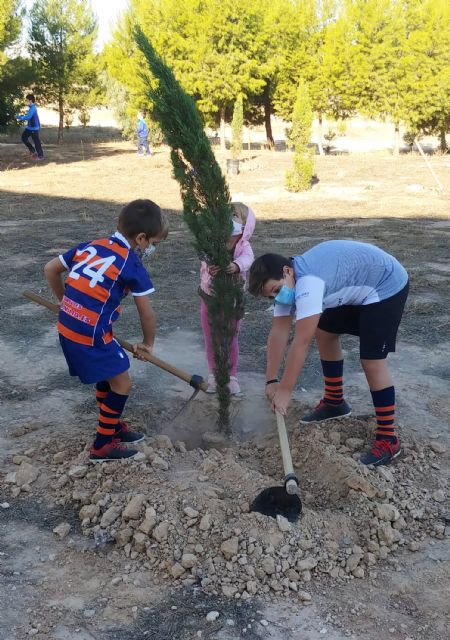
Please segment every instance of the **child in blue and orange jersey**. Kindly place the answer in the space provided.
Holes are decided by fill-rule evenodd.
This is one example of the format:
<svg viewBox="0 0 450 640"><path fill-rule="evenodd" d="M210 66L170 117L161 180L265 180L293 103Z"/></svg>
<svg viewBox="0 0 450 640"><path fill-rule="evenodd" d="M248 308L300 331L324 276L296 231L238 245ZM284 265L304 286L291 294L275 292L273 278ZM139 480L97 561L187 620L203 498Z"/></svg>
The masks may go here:
<svg viewBox="0 0 450 640"><path fill-rule="evenodd" d="M76 376L85 384L96 383L96 397L100 412L96 438L90 451L90 461L104 461L133 457L138 450L124 447L124 443L137 443L144 438L143 434L131 430L120 419L131 389L131 381L128 371L130 364L127 356L113 336L112 323L119 317L121 300L129 291L133 297L139 314L143 335L142 343L134 345L134 356L142 360L142 352L151 353L155 337L155 317L148 295L154 292L153 284L141 260L141 256L152 254L158 243L167 237L168 227L160 208L150 200L135 200L124 207L119 215L117 231L109 237L82 243L47 263L45 273L50 286L60 302L58 325L59 338L71 375ZM63 286L62 273L70 271Z"/></svg>

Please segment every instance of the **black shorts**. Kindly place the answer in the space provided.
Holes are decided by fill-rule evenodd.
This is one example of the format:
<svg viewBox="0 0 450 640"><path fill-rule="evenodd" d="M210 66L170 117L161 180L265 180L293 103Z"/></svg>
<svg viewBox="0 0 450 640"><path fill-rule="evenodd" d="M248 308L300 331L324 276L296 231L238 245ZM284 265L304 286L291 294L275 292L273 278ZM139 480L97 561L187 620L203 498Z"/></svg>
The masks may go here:
<svg viewBox="0 0 450 640"><path fill-rule="evenodd" d="M339 307L327 309L323 312L317 326L324 331L336 334L348 334L360 337L360 359L385 359L389 352L395 352L397 331L401 320L409 289L409 282L405 287L396 294L382 301L366 305L343 305Z"/></svg>

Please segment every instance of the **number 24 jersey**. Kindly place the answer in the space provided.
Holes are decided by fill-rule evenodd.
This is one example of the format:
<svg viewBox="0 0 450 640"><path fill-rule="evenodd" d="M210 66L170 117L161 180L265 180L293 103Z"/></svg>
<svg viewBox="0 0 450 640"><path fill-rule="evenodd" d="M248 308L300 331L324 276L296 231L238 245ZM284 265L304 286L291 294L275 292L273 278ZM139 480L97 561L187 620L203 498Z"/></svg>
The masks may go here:
<svg viewBox="0 0 450 640"><path fill-rule="evenodd" d="M110 237L82 243L58 257L69 273L65 285L65 290L60 310L58 325L59 333L74 342L89 346L100 346L113 341L112 323L119 317L121 300L129 291L134 296L143 296L154 292L154 287L147 271L123 235L117 232Z"/></svg>

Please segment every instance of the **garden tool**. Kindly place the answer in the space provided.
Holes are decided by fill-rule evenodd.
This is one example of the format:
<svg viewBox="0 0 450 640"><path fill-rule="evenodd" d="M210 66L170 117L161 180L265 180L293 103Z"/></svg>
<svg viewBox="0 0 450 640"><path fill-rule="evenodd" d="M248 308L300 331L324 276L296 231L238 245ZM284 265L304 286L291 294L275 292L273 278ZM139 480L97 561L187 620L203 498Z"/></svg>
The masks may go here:
<svg viewBox="0 0 450 640"><path fill-rule="evenodd" d="M278 515L284 516L288 521L293 522L297 521L302 511L302 503L299 496L298 479L294 472L287 433L284 418L279 412L276 412L277 426L285 476L284 479L284 486L277 486L266 488L256 497L251 505L250 510L255 511L274 518Z"/></svg>
<svg viewBox="0 0 450 640"><path fill-rule="evenodd" d="M190 375L182 370L166 362L155 356L145 352L141 352L142 357L147 361L186 382L194 388L194 392L187 402L183 406L181 411L186 407L188 403L196 397L200 390L206 392L208 385L201 376L196 374ZM23 292L24 297L40 305L45 307L54 313L59 314L60 306L30 291ZM120 338L115 338L121 347L129 352L134 353L133 348L133 344Z"/></svg>

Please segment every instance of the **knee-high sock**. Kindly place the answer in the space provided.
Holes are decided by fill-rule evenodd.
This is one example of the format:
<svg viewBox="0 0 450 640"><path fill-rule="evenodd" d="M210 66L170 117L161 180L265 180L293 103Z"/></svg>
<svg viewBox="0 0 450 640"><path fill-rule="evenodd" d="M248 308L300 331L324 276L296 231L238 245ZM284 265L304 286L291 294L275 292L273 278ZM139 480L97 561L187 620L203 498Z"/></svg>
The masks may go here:
<svg viewBox="0 0 450 640"><path fill-rule="evenodd" d="M394 423L395 415L395 390L394 385L390 387L376 391L371 391L372 398L375 410L377 422L376 435L376 440L387 440L393 442L396 440Z"/></svg>
<svg viewBox="0 0 450 640"><path fill-rule="evenodd" d="M111 390L109 383L106 381L102 381L97 383L96 384L96 399L97 405L100 409L100 406L107 396L109 391Z"/></svg>
<svg viewBox="0 0 450 640"><path fill-rule="evenodd" d="M343 360L335 361L331 361L321 360L322 369L324 378L324 392L323 401L328 404L335 405L341 404L343 401Z"/></svg>
<svg viewBox="0 0 450 640"><path fill-rule="evenodd" d="M96 438L93 446L98 449L104 445L112 442L116 430L118 430L120 418L129 395L124 395L118 394L112 391L109 391L106 397L100 405L99 410L99 419Z"/></svg>

